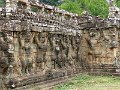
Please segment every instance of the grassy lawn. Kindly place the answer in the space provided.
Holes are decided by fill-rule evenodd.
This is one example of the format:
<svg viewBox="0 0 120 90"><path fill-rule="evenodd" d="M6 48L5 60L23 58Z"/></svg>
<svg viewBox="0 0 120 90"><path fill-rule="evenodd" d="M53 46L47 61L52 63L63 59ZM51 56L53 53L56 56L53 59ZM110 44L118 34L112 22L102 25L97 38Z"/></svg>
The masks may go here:
<svg viewBox="0 0 120 90"><path fill-rule="evenodd" d="M77 76L71 79L70 82L66 83L62 85L59 85L54 88L54 90L120 90L120 77L106 76L96 76L84 75L81 75Z"/></svg>

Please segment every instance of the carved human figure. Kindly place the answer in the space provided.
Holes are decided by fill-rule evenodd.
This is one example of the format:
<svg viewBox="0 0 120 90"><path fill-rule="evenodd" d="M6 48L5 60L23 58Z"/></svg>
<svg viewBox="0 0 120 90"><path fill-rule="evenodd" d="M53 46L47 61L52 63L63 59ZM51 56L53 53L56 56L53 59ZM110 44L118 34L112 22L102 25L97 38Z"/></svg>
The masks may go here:
<svg viewBox="0 0 120 90"><path fill-rule="evenodd" d="M19 63L15 60L14 55L14 49L13 38L12 33L8 32L10 33L6 32L1 32L0 35L0 41L1 45L0 43L0 48L2 52L0 52L1 57L0 58L0 68L1 72L0 70L0 76L2 76L2 83L5 84L6 82L7 79L9 82L10 78L12 78L16 77L20 75L20 71L18 66L17 63ZM3 88L1 89L3 90Z"/></svg>
<svg viewBox="0 0 120 90"><path fill-rule="evenodd" d="M72 36L72 44L71 42L72 47L71 48L74 52L73 53L73 57L72 55L73 59L73 62L76 67L79 63L79 51L80 39L78 35L74 36Z"/></svg>
<svg viewBox="0 0 120 90"><path fill-rule="evenodd" d="M55 69L57 64L57 68L62 68L61 57L61 53L60 40L57 35L55 36L53 36L53 42L52 40L53 47L52 45L53 53L52 57L53 55L52 60L53 62L54 60L54 67Z"/></svg>
<svg viewBox="0 0 120 90"><path fill-rule="evenodd" d="M66 35L63 37L62 44L62 57L63 61L62 59L63 63L63 67L64 66L66 67L71 66L71 64L68 59L69 54L68 56L69 52L69 37L70 36Z"/></svg>
<svg viewBox="0 0 120 90"><path fill-rule="evenodd" d="M8 62L8 58L6 57L4 57L5 52L3 51L7 51L8 47L7 42L6 44L6 40L5 37L6 39L6 34L2 32L0 32L0 89L3 90L5 87L4 83L5 85L5 80L8 67L9 63Z"/></svg>
<svg viewBox="0 0 120 90"><path fill-rule="evenodd" d="M20 57L21 63L22 71L24 74L28 74L32 73L33 65L34 61L33 60L33 55L32 51L33 53L32 49L33 51L32 46L34 35L34 33L32 33L29 31L23 31L20 36L20 50L21 48L20 53Z"/></svg>
<svg viewBox="0 0 120 90"><path fill-rule="evenodd" d="M7 42L8 42L9 49L8 49L8 59L9 59L9 66L11 69L12 70L12 68L13 68L13 71L11 71L14 74L14 77L20 76L21 75L20 65L19 64L20 64L20 61L18 59L15 58L14 54L15 55L15 46L14 45L16 44L14 43L14 38L13 38L12 33L10 35L8 34L8 36L7 36ZM13 67L11 68L11 67ZM10 69L9 70L10 70Z"/></svg>
<svg viewBox="0 0 120 90"><path fill-rule="evenodd" d="M37 45L38 49L37 53L38 52L36 63L37 64L37 68L40 69L45 70L46 69L47 59L46 55L47 51L47 44L46 33L42 32L40 33L38 33L35 38Z"/></svg>
<svg viewBox="0 0 120 90"><path fill-rule="evenodd" d="M58 46L59 44L60 50L60 57L59 55L60 59L61 65L64 69L65 65L67 68L68 56L68 49L69 51L68 45L68 41L66 40L68 40L67 36L61 35L60 34L58 38L59 38Z"/></svg>
<svg viewBox="0 0 120 90"><path fill-rule="evenodd" d="M80 64L79 60L80 62L80 39L81 39L79 35L77 34L75 37L75 47L74 45L76 57L75 64L79 66Z"/></svg>
<svg viewBox="0 0 120 90"><path fill-rule="evenodd" d="M86 40L87 40L87 43L89 47L88 55L90 63L90 65L96 65L98 62L99 57L97 56L99 56L103 53L101 53L102 51L100 49L100 42L99 44L100 37L100 33L98 32L89 32L89 34Z"/></svg>
<svg viewBox="0 0 120 90"><path fill-rule="evenodd" d="M68 58L69 62L71 65L71 67L74 67L75 66L76 54L75 49L75 45L74 36L70 35L69 38L69 49Z"/></svg>
<svg viewBox="0 0 120 90"><path fill-rule="evenodd" d="M6 71L8 67L9 64L8 59L7 57L4 57L4 54L7 54L4 52L7 52L8 47L9 49L7 42L6 43L7 37L6 39L7 35L5 33L1 32L0 33L0 44L1 42L0 47L0 52L1 50L0 55L0 62L1 74L7 73L6 72Z"/></svg>

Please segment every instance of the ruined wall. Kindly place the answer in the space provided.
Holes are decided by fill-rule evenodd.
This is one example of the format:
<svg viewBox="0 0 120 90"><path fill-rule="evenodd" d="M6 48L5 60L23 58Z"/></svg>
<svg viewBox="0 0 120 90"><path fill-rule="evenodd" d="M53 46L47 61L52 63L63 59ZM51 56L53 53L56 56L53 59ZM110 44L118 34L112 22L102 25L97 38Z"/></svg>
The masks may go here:
<svg viewBox="0 0 120 90"><path fill-rule="evenodd" d="M75 74L74 69L79 68L79 70L95 69L103 68L101 69L107 68L107 69L116 67L119 68L119 56L120 52L119 47L119 41L120 35L119 28L115 26L111 26L107 24L107 20L102 19L98 17L92 16L86 12L82 16L64 11L54 7L32 2L26 3L21 0L17 2L11 4L14 5L18 5L15 9L6 7L6 8L2 8L0 14L0 69L0 74L3 79L5 83L13 83L14 79L17 80L22 79L26 77L31 77L31 75L46 75L47 72L51 72L65 70L72 70ZM12 7L9 1L7 5ZM66 75L73 73L70 71ZM13 88L12 84L9 87ZM63 76L65 75L63 72Z"/></svg>
<svg viewBox="0 0 120 90"><path fill-rule="evenodd" d="M86 38L82 41L87 44L82 47L84 47L88 50L86 50L86 55L84 55L88 58L86 59L89 63L89 64L92 68L96 68L105 67L105 65L113 66L115 65L115 61L116 57L118 60L119 56L118 58L119 54L119 50L118 46L119 48L118 37L118 30L117 32L116 28L108 28L110 29L93 30L89 30L85 31L84 38Z"/></svg>

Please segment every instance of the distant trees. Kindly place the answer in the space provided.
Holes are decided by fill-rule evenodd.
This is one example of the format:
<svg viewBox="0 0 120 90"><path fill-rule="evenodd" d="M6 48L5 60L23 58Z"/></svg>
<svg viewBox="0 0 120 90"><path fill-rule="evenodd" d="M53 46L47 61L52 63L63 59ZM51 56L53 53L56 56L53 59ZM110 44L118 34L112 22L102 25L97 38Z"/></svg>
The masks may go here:
<svg viewBox="0 0 120 90"><path fill-rule="evenodd" d="M120 7L120 0L116 0L117 6Z"/></svg>
<svg viewBox="0 0 120 90"><path fill-rule="evenodd" d="M106 0L64 0L64 4L63 2L59 7L71 12L81 14L84 10L88 11L93 15L98 16L102 16L100 17L106 18L108 14L108 2L107 4Z"/></svg>
<svg viewBox="0 0 120 90"><path fill-rule="evenodd" d="M109 8L108 4L106 0L64 0L64 1L59 7L66 10L74 13L78 13L80 15L84 10L89 11L92 15L99 16L105 18L108 16L108 12ZM119 8L120 6L120 0L116 0L116 3Z"/></svg>
<svg viewBox="0 0 120 90"><path fill-rule="evenodd" d="M0 0L0 7L1 7L5 4L5 0Z"/></svg>
<svg viewBox="0 0 120 90"><path fill-rule="evenodd" d="M62 1L60 0L39 0L39 1L53 6L57 6L61 4Z"/></svg>

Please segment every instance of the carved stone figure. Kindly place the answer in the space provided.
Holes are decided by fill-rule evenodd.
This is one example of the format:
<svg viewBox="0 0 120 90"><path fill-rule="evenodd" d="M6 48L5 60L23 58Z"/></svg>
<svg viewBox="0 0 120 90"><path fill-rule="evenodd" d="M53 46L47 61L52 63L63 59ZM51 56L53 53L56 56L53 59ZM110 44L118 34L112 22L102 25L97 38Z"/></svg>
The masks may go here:
<svg viewBox="0 0 120 90"><path fill-rule="evenodd" d="M54 61L54 67L55 69L57 65L57 68L62 68L61 57L61 53L60 40L57 35L53 37L52 46L53 44L52 49L53 49L52 52L53 50L52 61Z"/></svg>
<svg viewBox="0 0 120 90"><path fill-rule="evenodd" d="M120 68L119 62L120 58L120 37L119 27L115 27L120 25L120 9L115 6L114 0L110 0L109 15L109 19L102 19L102 18L90 15L87 11L83 13L81 17L76 14L70 13L64 10L54 7L40 3L35 0L6 0L6 7L0 9L0 74L4 79L4 81L6 77L7 84L9 88L14 88L17 86L23 86L37 82L42 81L49 79L58 78L62 76L69 76L69 69L72 75L74 71L88 69L92 70L98 67L106 68L105 64L106 65L111 65L112 69L114 67ZM37 9L35 13L33 9ZM80 34L82 33L82 39ZM112 24L111 19L113 22ZM1 83L1 78L0 81Z"/></svg>
<svg viewBox="0 0 120 90"><path fill-rule="evenodd" d="M9 64L8 59L7 57L3 57L4 55L5 54L6 54L8 47L7 42L6 44L6 39L7 35L5 33L1 32L0 35L0 44L1 42L0 47L0 52L1 50L0 55L1 55L0 59L0 63L1 65L0 66L1 70L1 74L5 74Z"/></svg>
<svg viewBox="0 0 120 90"><path fill-rule="evenodd" d="M80 46L81 40L79 39L81 39L79 35L77 34L75 38L75 47L76 59L76 63L75 63L78 67L80 64Z"/></svg>
<svg viewBox="0 0 120 90"><path fill-rule="evenodd" d="M22 71L25 75L26 72L26 74L30 74L32 72L33 66L33 55L32 51L33 53L32 49L32 45L33 41L34 33L32 33L29 31L23 31L20 36L20 47L21 51L20 54L20 58L22 67Z"/></svg>
<svg viewBox="0 0 120 90"><path fill-rule="evenodd" d="M75 66L76 56L76 52L75 48L76 46L75 45L74 36L70 36L69 41L69 50L68 57L69 63L71 67Z"/></svg>
<svg viewBox="0 0 120 90"><path fill-rule="evenodd" d="M102 55L102 51L100 50L101 46L101 44L99 42L101 38L101 36L100 32L91 32L93 31L89 32L89 37L87 41L89 48L88 52L89 51L88 53L90 61L90 64L91 62L94 67L98 62L100 62L99 59L100 57L98 56Z"/></svg>
<svg viewBox="0 0 120 90"><path fill-rule="evenodd" d="M47 45L46 33L42 32L37 35L36 36L36 41L38 49L38 53L36 62L38 69L40 69L45 70L47 66L46 67L47 62L47 58L46 55L48 46Z"/></svg>
<svg viewBox="0 0 120 90"><path fill-rule="evenodd" d="M62 46L62 65L66 67L70 66L70 63L68 59L68 53L69 53L69 43L68 43L68 39L69 39L67 35L66 36L65 35L63 35L63 38L61 39L61 46ZM63 39L63 40L62 40Z"/></svg>

